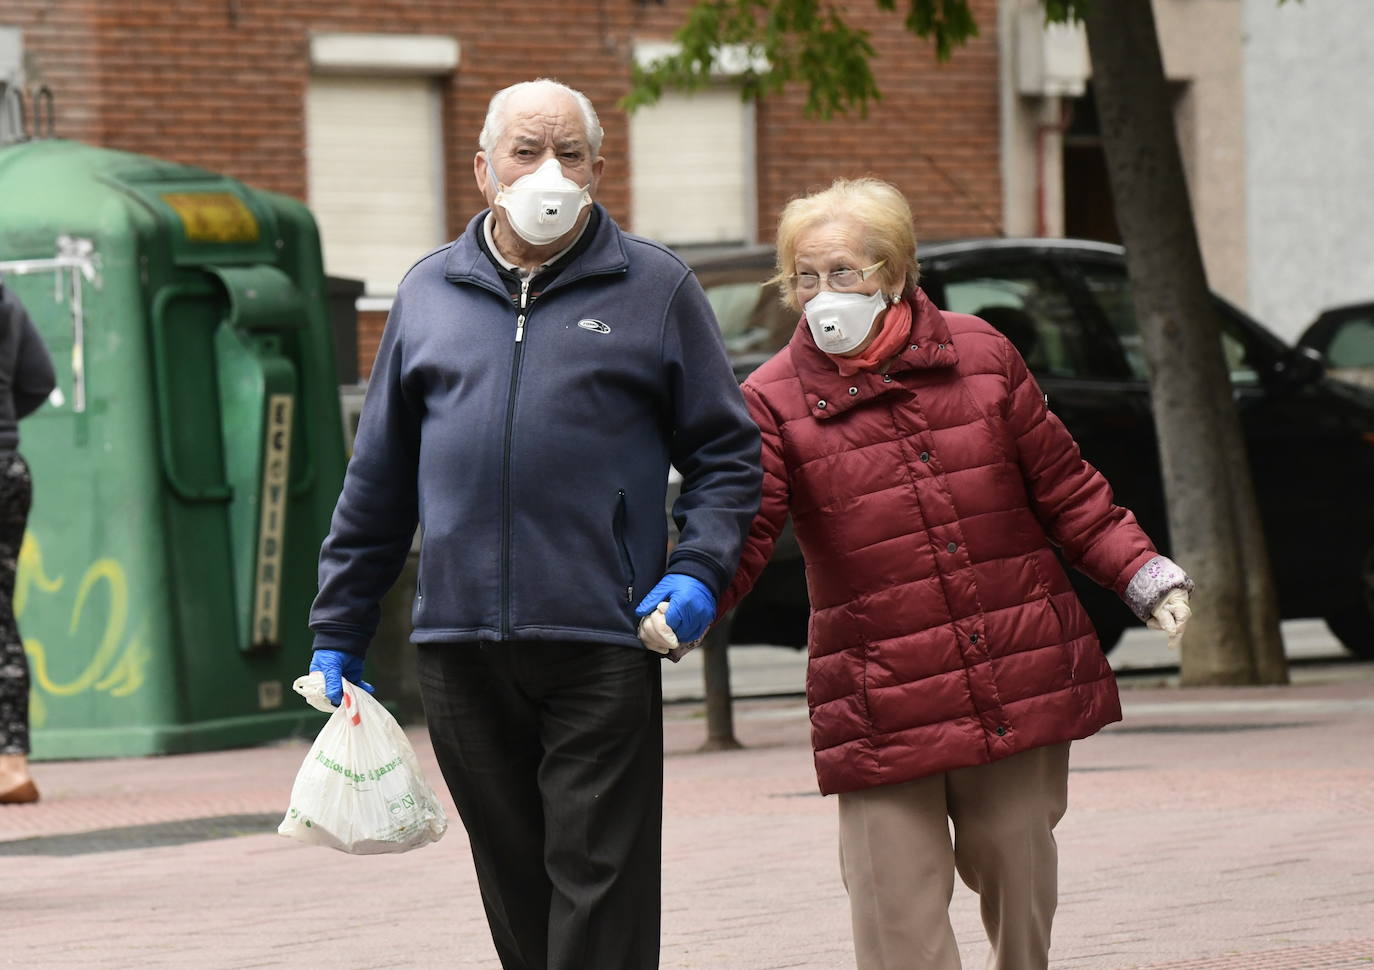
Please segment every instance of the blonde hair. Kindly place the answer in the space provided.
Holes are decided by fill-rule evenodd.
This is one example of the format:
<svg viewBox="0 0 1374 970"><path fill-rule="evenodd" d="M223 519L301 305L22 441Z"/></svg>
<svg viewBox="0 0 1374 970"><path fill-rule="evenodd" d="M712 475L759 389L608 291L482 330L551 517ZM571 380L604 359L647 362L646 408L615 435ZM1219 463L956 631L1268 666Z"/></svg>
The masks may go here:
<svg viewBox="0 0 1374 970"><path fill-rule="evenodd" d="M918 284L919 266L915 255L917 242L911 209L903 195L891 184L876 178L865 177L854 179L837 179L827 189L789 201L781 212L776 235L777 275L769 282L778 284L783 303L794 310L802 309L789 280L795 271L795 259L801 235L817 227L838 222L852 222L862 230L864 245L873 262L885 261L877 275L884 281L884 291L890 292L900 280L901 295L905 296Z"/></svg>

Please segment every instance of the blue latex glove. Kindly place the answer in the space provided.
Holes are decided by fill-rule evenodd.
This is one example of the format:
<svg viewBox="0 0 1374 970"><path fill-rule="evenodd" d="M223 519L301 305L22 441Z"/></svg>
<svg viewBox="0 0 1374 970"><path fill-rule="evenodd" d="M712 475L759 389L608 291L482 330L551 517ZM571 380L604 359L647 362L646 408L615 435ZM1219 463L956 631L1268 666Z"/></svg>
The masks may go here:
<svg viewBox="0 0 1374 970"><path fill-rule="evenodd" d="M343 695L342 679L346 679L370 693L375 693L373 686L363 681L364 665L363 657L343 651L327 649L316 649L313 654L309 668L310 672L319 671L324 674L326 695L331 703L337 707L342 703Z"/></svg>
<svg viewBox="0 0 1374 970"><path fill-rule="evenodd" d="M693 577L682 574L668 573L653 588L636 608L636 615L642 618L654 610L660 602L668 601L669 605L665 618L680 642L685 644L703 638L715 617L716 600L709 588Z"/></svg>

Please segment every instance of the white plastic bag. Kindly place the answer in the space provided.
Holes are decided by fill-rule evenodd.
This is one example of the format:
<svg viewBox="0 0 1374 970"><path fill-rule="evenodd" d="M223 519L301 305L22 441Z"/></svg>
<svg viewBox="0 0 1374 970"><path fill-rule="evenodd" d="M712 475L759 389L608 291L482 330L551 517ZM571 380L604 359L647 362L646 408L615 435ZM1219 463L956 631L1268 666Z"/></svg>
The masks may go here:
<svg viewBox="0 0 1374 970"><path fill-rule="evenodd" d="M357 855L404 852L441 839L447 827L446 813L423 775L412 748L400 726L382 704L365 691L344 680L344 704L335 710L323 696L323 673L316 672L296 680L292 687L314 706L333 712L312 746L293 784L289 807L277 833L306 843L326 846Z"/></svg>

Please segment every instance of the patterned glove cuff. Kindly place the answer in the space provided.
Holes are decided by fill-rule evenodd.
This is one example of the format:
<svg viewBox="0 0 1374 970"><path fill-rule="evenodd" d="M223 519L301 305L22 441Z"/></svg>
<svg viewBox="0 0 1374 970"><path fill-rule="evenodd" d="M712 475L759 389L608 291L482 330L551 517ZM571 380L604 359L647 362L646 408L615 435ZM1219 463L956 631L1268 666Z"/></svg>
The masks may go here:
<svg viewBox="0 0 1374 970"><path fill-rule="evenodd" d="M705 638L703 638L680 644L667 653L666 657L674 663L678 662L686 655L700 646Z"/></svg>
<svg viewBox="0 0 1374 970"><path fill-rule="evenodd" d="M1175 589L1183 589L1191 594L1195 584L1176 563L1164 556L1155 556L1141 567L1130 581L1122 597L1138 618L1144 621L1149 619L1158 605L1169 592Z"/></svg>

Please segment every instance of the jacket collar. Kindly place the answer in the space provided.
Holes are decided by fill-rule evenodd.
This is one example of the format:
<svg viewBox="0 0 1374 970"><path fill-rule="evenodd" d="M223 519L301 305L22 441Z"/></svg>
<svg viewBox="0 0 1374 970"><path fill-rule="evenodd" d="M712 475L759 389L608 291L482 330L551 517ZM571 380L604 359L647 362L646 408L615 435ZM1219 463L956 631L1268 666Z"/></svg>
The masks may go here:
<svg viewBox="0 0 1374 970"><path fill-rule="evenodd" d="M817 347L803 317L787 346L810 412L816 419L828 419L859 404L896 390L902 384L897 378L901 373L952 368L958 363L958 356L943 313L917 287L906 299L912 310L912 334L906 348L894 358L884 374L867 371L849 376L840 374L831 357Z"/></svg>
<svg viewBox="0 0 1374 970"><path fill-rule="evenodd" d="M592 239L561 271L547 289L554 289L586 276L627 272L629 264L621 231L602 206L594 202L598 222ZM449 282L475 284L507 296L506 288L496 265L483 250L480 241L483 223L490 209L483 209L469 223L466 229L451 246L444 267L444 276Z"/></svg>

